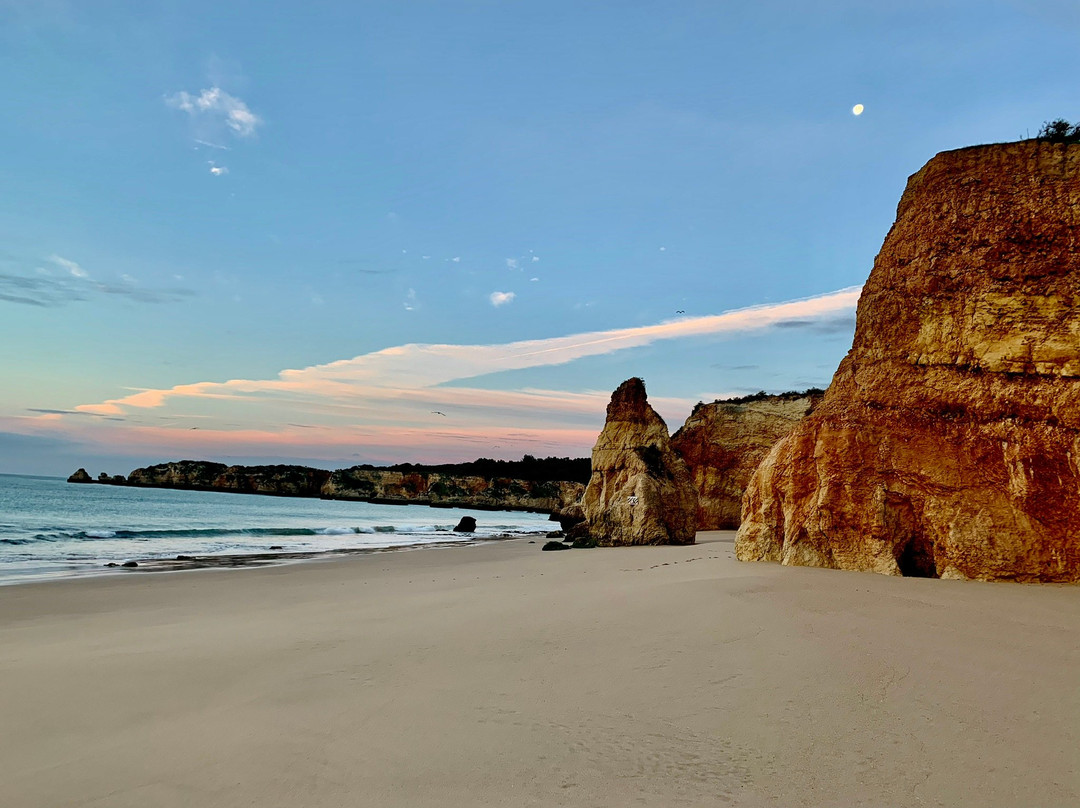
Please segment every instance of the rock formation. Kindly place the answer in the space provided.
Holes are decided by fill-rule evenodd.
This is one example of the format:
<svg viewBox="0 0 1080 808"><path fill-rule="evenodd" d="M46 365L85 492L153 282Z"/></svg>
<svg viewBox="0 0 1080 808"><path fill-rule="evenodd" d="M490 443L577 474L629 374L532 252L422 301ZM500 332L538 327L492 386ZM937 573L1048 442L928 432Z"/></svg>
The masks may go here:
<svg viewBox="0 0 1080 808"><path fill-rule="evenodd" d="M93 483L94 481L84 468L80 468L67 479L67 482L72 483Z"/></svg>
<svg viewBox="0 0 1080 808"><path fill-rule="evenodd" d="M579 482L526 480L499 477L459 476L430 472L405 472L359 468L351 468L333 472L321 488L320 497L331 499L355 499L394 504L423 504L439 507L464 507L483 510L520 510L550 512L566 501L572 501L580 496L585 486Z"/></svg>
<svg viewBox="0 0 1080 808"><path fill-rule="evenodd" d="M234 466L204 461L176 461L133 470L126 481L120 476L100 481L142 487L155 487L365 501L392 504L419 504L437 507L465 507L482 510L517 510L548 512L565 507L579 500L584 490L584 483L574 481L457 475L421 470L403 471L365 467L355 467L334 471L294 465ZM91 478L76 480L78 473L68 480L74 482L94 482Z"/></svg>
<svg viewBox="0 0 1080 808"><path fill-rule="evenodd" d="M584 494L583 508L589 535L601 546L675 544L692 544L696 538L697 496L686 465L671 448L666 424L648 403L642 379L630 378L615 391L607 408L607 419L592 452L592 475Z"/></svg>
<svg viewBox="0 0 1080 808"><path fill-rule="evenodd" d="M127 485L138 486L209 490L282 496L318 497L324 483L329 479L331 472L321 469L291 465L247 466L228 466L224 464L201 461L180 461L135 469L128 477Z"/></svg>
<svg viewBox="0 0 1080 808"><path fill-rule="evenodd" d="M739 527L743 495L751 476L772 447L820 402L823 391L809 390L804 393L763 394L697 405L684 425L671 438L671 445L689 467L699 498L697 530L735 529Z"/></svg>
<svg viewBox="0 0 1080 808"><path fill-rule="evenodd" d="M739 558L920 576L1021 581L1080 581L1080 147L1028 141L942 152L908 180L896 217L861 295L853 346L839 367L821 405L770 451L748 486L736 547Z"/></svg>

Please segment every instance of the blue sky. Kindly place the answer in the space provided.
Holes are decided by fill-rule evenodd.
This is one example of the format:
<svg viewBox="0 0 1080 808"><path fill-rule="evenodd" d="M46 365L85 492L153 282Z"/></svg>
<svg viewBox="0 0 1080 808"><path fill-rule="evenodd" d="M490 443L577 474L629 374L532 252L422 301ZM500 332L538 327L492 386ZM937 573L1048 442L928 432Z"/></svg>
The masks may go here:
<svg viewBox="0 0 1080 808"><path fill-rule="evenodd" d="M894 216L906 178L939 150L1019 138L1053 117L1080 118L1074 60L1080 25L1080 7L1066 2L475 2L139 3L0 0L0 95L0 330L6 380L0 391L0 472L69 473L76 465L123 474L141 463L195 456L241 462L292 460L322 465L588 453L612 388L638 374L674 430L696 401L745 392L824 386L851 342L854 297Z"/></svg>

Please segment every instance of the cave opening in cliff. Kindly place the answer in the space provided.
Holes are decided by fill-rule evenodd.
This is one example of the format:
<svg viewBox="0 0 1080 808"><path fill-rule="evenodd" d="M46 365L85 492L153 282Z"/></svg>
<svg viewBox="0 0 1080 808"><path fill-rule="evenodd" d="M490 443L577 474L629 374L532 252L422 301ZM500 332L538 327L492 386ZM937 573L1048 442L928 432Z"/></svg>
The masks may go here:
<svg viewBox="0 0 1080 808"><path fill-rule="evenodd" d="M897 559L898 566L903 577L939 578L936 567L934 548L932 540L917 532L911 535Z"/></svg>

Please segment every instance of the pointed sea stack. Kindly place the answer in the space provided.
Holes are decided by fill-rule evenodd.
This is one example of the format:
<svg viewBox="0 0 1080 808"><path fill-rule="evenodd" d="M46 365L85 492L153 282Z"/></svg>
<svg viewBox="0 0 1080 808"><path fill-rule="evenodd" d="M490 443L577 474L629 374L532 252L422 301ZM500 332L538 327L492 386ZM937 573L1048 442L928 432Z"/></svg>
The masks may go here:
<svg viewBox="0 0 1080 808"><path fill-rule="evenodd" d="M1024 581L1078 581L1080 573L1080 146L1029 141L942 152L910 178L896 216L860 298L854 342L820 405L768 454L748 485L736 547L738 558L913 576Z"/></svg>
<svg viewBox="0 0 1080 808"><path fill-rule="evenodd" d="M590 536L601 546L683 544L694 544L697 518L697 495L686 464L672 451L666 424L648 403L643 380L631 377L615 391L607 408L607 420L592 453L592 476L584 494L583 509Z"/></svg>
<svg viewBox="0 0 1080 808"><path fill-rule="evenodd" d="M94 481L84 468L80 468L67 479L67 482L72 483L93 483Z"/></svg>

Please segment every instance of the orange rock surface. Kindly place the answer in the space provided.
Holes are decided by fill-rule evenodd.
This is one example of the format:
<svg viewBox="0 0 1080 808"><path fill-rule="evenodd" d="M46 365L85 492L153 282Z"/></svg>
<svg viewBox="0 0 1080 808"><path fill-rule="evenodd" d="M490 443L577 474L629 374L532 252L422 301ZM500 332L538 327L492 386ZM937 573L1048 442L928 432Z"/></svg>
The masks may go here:
<svg viewBox="0 0 1080 808"><path fill-rule="evenodd" d="M736 546L738 558L896 574L994 580L1077 581L1080 575L1080 147L1029 141L942 152L909 179L896 216L860 298L853 346L836 373L822 404L771 451L748 484Z"/></svg>
<svg viewBox="0 0 1080 808"><path fill-rule="evenodd" d="M788 393L777 395L747 397L743 400L721 401L698 405L684 424L671 439L672 446L688 465L699 497L697 529L702 530L733 529L739 528L743 495L753 472L778 440L790 433L794 427L821 399L821 391L809 394Z"/></svg>
<svg viewBox="0 0 1080 808"><path fill-rule="evenodd" d="M606 423L592 452L592 475L584 493L583 510L589 535L601 546L679 544L694 544L696 531L697 497L686 463L671 449L667 425L648 403L642 379L630 378L615 391L608 406Z"/></svg>

